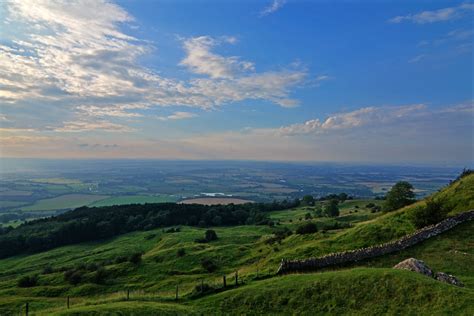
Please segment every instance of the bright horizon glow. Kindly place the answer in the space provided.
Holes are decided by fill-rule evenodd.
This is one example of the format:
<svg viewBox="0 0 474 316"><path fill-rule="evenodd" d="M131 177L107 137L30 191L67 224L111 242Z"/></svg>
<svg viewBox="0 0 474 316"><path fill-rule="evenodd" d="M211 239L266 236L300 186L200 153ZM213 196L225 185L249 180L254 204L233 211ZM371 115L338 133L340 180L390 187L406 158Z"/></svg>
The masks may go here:
<svg viewBox="0 0 474 316"><path fill-rule="evenodd" d="M283 1L235 2L208 1L204 3L133 1L49 1L35 0L33 5L24 1L0 2L0 157L87 159L144 159L284 161L315 162L444 164L471 165L474 160L473 46L474 3L462 1L445 1L410 3L368 3Z"/></svg>

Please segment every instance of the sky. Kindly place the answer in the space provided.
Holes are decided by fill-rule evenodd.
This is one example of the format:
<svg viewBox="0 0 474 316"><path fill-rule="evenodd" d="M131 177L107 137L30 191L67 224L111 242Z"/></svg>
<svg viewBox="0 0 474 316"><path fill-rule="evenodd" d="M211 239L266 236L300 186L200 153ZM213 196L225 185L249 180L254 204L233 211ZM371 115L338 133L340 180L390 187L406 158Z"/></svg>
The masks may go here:
<svg viewBox="0 0 474 316"><path fill-rule="evenodd" d="M38 158L119 158L208 159L449 164L470 165L474 161L473 32L474 2L459 1L300 1L296 0L222 1L104 1L96 0L64 1L8 0L0 2L0 157Z"/></svg>

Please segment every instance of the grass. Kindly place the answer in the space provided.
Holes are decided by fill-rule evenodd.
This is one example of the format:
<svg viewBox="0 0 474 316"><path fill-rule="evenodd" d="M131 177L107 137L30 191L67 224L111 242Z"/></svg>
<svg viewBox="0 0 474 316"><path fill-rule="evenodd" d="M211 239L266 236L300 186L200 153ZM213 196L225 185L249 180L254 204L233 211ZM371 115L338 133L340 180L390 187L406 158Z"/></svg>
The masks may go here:
<svg viewBox="0 0 474 316"><path fill-rule="evenodd" d="M96 201L102 200L108 198L108 196L102 195L80 194L67 194L52 198L39 200L32 205L20 208L23 211L40 211L55 210L70 209L88 205Z"/></svg>
<svg viewBox="0 0 474 316"><path fill-rule="evenodd" d="M383 314L398 315L436 315L440 314L471 315L474 311L474 293L472 289L457 288L411 272L388 269L380 269L361 268L334 272L299 275L290 275L257 282L250 285L204 298L193 303L202 308L204 313L221 314L231 313L236 315L247 314L251 310L251 314L294 315L315 315L320 314L349 315L379 315Z"/></svg>
<svg viewBox="0 0 474 316"><path fill-rule="evenodd" d="M341 215L337 221L351 223L354 227L304 235L290 235L279 244L267 242L275 230L284 227L294 228L300 224L299 217L313 210L307 207L273 212L269 215L282 223L275 227L259 226L215 227L219 240L204 244L196 243L194 239L203 237L205 228L183 227L177 233L167 233L162 229L131 233L106 240L62 247L41 253L14 257L0 260L0 314L19 311L26 301L30 302L30 311L45 315L102 313L130 315L165 314L296 314L406 314L410 315L447 314L472 315L474 303L474 222L465 223L452 230L399 253L389 255L344 267L333 267L318 273L274 277L281 258L303 258L375 244L397 238L414 230L406 214L416 205L388 214L372 213L364 207L370 200L348 201L341 205ZM55 270L90 262L103 263L110 276L104 285L84 282L76 286L66 283L62 272L57 271L50 274L42 274L43 268L50 264ZM420 258L435 270L454 274L465 283L466 288L457 288L411 272L392 270L393 265L409 257ZM473 208L474 192L474 176L470 176L437 193L436 197L443 197L453 210L453 214ZM244 284L237 288L195 299L189 296L201 281L216 287L222 287L222 276L227 275L229 285L236 270ZM39 285L32 288L20 288L16 286L19 276L39 274ZM129 255L138 251L143 252L143 259L140 265L113 262L117 257ZM210 274L201 265L201 259L211 259L219 268ZM72 298L72 309L65 310L65 298L69 294ZM313 219L319 226L334 220L325 218ZM181 299L177 302L172 301L178 283ZM131 301L123 301L126 288L132 291ZM177 256L178 249L184 249L184 256ZM358 212L353 212L357 204Z"/></svg>
<svg viewBox="0 0 474 316"><path fill-rule="evenodd" d="M172 196L166 195L159 195L155 196L147 195L126 195L122 196L115 196L104 199L88 204L88 206L94 207L109 206L115 205L134 204L156 203L175 202L177 201L177 198Z"/></svg>

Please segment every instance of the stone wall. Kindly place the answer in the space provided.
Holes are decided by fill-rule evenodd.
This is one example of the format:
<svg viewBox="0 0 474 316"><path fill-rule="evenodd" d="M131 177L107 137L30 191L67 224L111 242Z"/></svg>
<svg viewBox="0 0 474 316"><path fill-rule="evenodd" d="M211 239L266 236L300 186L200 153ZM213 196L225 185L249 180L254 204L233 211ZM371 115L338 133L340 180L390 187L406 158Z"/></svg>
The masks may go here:
<svg viewBox="0 0 474 316"><path fill-rule="evenodd" d="M347 251L329 254L321 257L298 260L287 260L283 259L278 270L277 274L282 274L296 272L314 271L321 268L355 262L383 255L399 251L419 243L434 236L438 235L456 226L461 223L474 219L474 210L471 210L446 219L435 225L428 226L418 230L397 240L370 247Z"/></svg>

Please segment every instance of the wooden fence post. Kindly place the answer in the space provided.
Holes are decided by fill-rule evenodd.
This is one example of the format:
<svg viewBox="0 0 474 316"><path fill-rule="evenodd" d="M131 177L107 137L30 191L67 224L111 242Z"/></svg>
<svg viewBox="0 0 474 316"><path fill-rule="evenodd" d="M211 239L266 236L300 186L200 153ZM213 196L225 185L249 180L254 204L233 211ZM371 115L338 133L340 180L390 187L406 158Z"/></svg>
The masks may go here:
<svg viewBox="0 0 474 316"><path fill-rule="evenodd" d="M201 293L203 293L203 280L201 280Z"/></svg>
<svg viewBox="0 0 474 316"><path fill-rule="evenodd" d="M223 287L226 288L226 275L223 275Z"/></svg>
<svg viewBox="0 0 474 316"><path fill-rule="evenodd" d="M130 291L128 288L127 290L127 302L129 299L130 295Z"/></svg>
<svg viewBox="0 0 474 316"><path fill-rule="evenodd" d="M175 299L178 300L178 296L179 286L177 283L176 288L176 295Z"/></svg>
<svg viewBox="0 0 474 316"><path fill-rule="evenodd" d="M235 284L237 287L238 283L238 271L235 271Z"/></svg>
<svg viewBox="0 0 474 316"><path fill-rule="evenodd" d="M70 307L70 298L71 297L67 296L67 309L71 308Z"/></svg>
<svg viewBox="0 0 474 316"><path fill-rule="evenodd" d="M25 311L26 316L28 316L29 312L29 304L30 303L26 302Z"/></svg>

